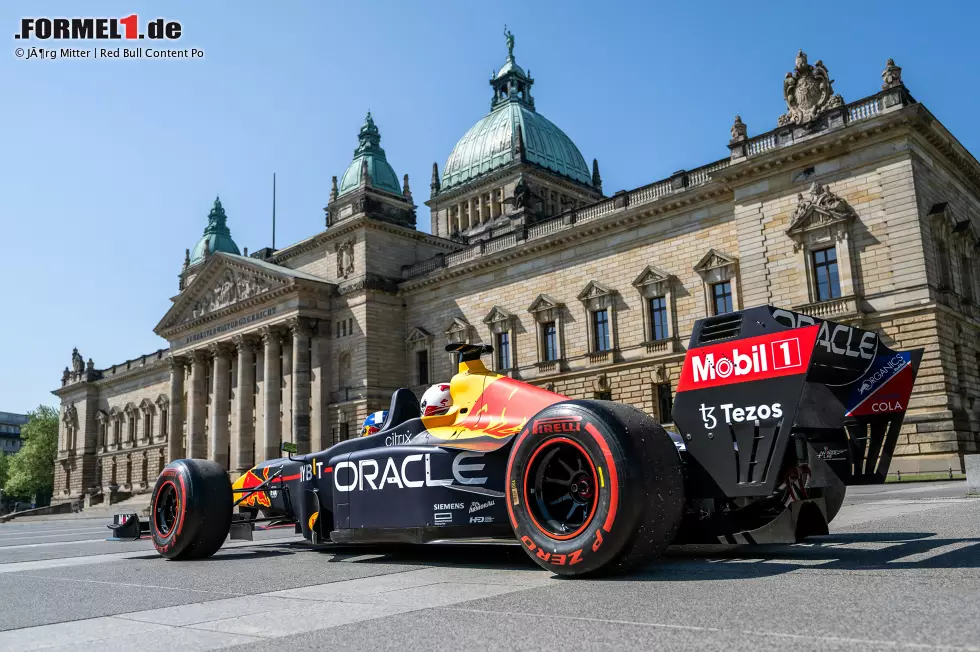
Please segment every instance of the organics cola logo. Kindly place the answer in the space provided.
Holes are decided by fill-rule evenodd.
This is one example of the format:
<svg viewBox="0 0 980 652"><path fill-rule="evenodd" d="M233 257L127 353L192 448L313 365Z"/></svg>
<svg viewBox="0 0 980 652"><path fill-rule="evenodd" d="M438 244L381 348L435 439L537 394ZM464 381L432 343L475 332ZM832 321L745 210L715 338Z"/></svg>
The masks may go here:
<svg viewBox="0 0 980 652"><path fill-rule="evenodd" d="M183 32L181 22L157 18L142 24L137 13L121 18L108 18L26 17L21 19L20 30L14 34L14 39L65 40L136 40L140 39L163 40L178 40Z"/></svg>

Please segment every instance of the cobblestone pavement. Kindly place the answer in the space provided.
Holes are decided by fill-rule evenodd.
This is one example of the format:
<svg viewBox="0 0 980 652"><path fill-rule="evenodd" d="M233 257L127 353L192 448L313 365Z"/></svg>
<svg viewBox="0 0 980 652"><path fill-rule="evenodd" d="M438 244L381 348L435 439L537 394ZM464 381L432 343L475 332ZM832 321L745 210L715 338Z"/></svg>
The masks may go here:
<svg viewBox="0 0 980 652"><path fill-rule="evenodd" d="M0 595L4 595L0 650L201 650L222 648L248 650L496 649L847 650L980 650L980 497L964 497L965 482L865 486L852 490L829 535L804 544L780 546L672 548L665 559L625 578L564 581L538 569L516 545L440 545L395 550L347 549L328 552L309 550L289 528L256 533L256 541L230 543L210 560L181 563L159 559L149 541L108 543L104 519L80 518L18 521L0 525Z"/></svg>

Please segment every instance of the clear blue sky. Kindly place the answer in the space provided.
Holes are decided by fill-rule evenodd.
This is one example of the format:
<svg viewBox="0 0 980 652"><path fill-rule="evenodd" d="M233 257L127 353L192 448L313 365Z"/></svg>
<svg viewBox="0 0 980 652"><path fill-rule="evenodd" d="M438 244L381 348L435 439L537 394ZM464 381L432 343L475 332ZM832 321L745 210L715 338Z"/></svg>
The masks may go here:
<svg viewBox="0 0 980 652"><path fill-rule="evenodd" d="M398 174L409 173L417 202L427 199L432 161L442 167L456 140L489 109L489 75L505 61L504 22L516 36L515 56L536 78L537 109L569 134L587 159L599 158L606 192L632 188L725 156L733 116L740 113L751 135L770 130L783 110L782 80L799 48L824 61L846 102L875 93L886 58L895 58L911 91L975 154L979 152L976 34L980 14L973 3L929 2L582 2L496 1L414 2L379 0L368 2L58 2L6 0L0 8L0 74L5 92L0 108L0 243L3 269L0 284L0 410L22 412L49 403L74 345L101 368L166 346L152 331L175 295L184 251L199 239L215 194L221 194L235 241L251 251L270 244L271 176L278 173L278 245L297 241L322 229L331 175L341 175L349 163L366 109L374 113L389 160ZM179 46L205 49L204 61L16 60L13 34L22 16L127 16L179 19L185 30ZM428 231L428 209L419 207L419 226Z"/></svg>

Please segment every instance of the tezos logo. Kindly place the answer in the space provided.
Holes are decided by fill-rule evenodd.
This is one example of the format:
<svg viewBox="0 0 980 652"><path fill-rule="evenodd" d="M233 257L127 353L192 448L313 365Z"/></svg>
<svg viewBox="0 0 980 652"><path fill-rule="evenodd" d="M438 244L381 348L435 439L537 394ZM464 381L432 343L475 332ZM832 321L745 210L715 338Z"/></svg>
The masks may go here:
<svg viewBox="0 0 980 652"><path fill-rule="evenodd" d="M783 416L781 403L765 404L756 406L736 407L732 404L723 404L717 408L713 406L709 407L702 403L700 407L700 412L706 429L711 430L718 426L718 416L722 416L724 422L729 424L773 418L779 418ZM723 410L723 415L714 416L716 408Z"/></svg>
<svg viewBox="0 0 980 652"><path fill-rule="evenodd" d="M138 14L133 14L122 18L86 18L42 17L22 18L19 32L14 34L14 39L99 40L137 39L166 40L176 40L181 37L182 27L180 22L157 18L146 23L145 33L140 30Z"/></svg>
<svg viewBox="0 0 980 652"><path fill-rule="evenodd" d="M495 501L491 500L483 503L472 502L469 508L469 513L480 511L489 507L492 507L495 503Z"/></svg>

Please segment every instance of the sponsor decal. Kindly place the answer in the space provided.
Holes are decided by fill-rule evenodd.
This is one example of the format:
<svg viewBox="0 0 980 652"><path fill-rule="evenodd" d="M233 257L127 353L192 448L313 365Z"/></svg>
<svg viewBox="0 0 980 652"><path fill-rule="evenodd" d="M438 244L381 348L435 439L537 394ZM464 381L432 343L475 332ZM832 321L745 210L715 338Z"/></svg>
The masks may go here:
<svg viewBox="0 0 980 652"><path fill-rule="evenodd" d="M832 449L828 446L825 446L825 448L817 453L817 458L827 461L833 461L846 459L847 449Z"/></svg>
<svg viewBox="0 0 980 652"><path fill-rule="evenodd" d="M900 352L893 355L879 357L865 376L857 382L849 401L849 409L845 416L858 416L901 412L905 410L912 390L913 378L910 352Z"/></svg>
<svg viewBox="0 0 980 652"><path fill-rule="evenodd" d="M491 507L495 504L495 500L491 500L483 503L472 502L469 508L469 513L473 513Z"/></svg>
<svg viewBox="0 0 980 652"><path fill-rule="evenodd" d="M465 508L465 503L441 503L439 504L434 504L433 507L434 511L459 510Z"/></svg>
<svg viewBox="0 0 980 652"><path fill-rule="evenodd" d="M865 377L858 389L859 394L863 396L870 391L884 379L889 378L903 368L908 362L903 354L898 353L890 358L885 359L884 363L872 371L869 375Z"/></svg>
<svg viewBox="0 0 980 652"><path fill-rule="evenodd" d="M818 329L817 325L804 328L727 342L690 350L685 358L678 387L678 392L801 374L808 368Z"/></svg>
<svg viewBox="0 0 980 652"><path fill-rule="evenodd" d="M871 360L875 355L878 347L878 336L872 331L863 331L841 324L835 324L821 320L815 344L821 347L828 353ZM791 328L800 328L817 324L817 320L808 316L780 309L772 310L773 318Z"/></svg>
<svg viewBox="0 0 980 652"><path fill-rule="evenodd" d="M511 486L512 502L513 506L519 506L519 495L516 483L516 479L511 481Z"/></svg>
<svg viewBox="0 0 980 652"><path fill-rule="evenodd" d="M343 492L384 489L389 485L394 485L401 489L461 485L484 485L488 477L471 475L483 471L485 464L479 463L464 463L468 460L483 458L483 453L464 452L456 455L452 464L452 478L439 479L432 476L430 453L406 455L398 461L391 457L381 460L371 458L354 461L341 461L334 466L334 486L337 491Z"/></svg>
<svg viewBox="0 0 980 652"><path fill-rule="evenodd" d="M259 486L263 482L268 479L270 470L268 466L260 470L261 477L253 470L246 471L245 475L240 479L241 485L237 489L235 493L235 499L245 493L245 497L239 505L254 508L264 507L266 508L271 507L271 502L269 493L262 491L247 493L240 490L245 489L252 489Z"/></svg>
<svg viewBox="0 0 980 652"><path fill-rule="evenodd" d="M472 524L484 524L493 522L493 517L489 516L473 516L475 517L470 517L469 522Z"/></svg>
<svg viewBox="0 0 980 652"><path fill-rule="evenodd" d="M711 430L717 426L719 417L728 424L782 417L783 411L780 403L764 404L753 406L736 407L730 403L721 405L717 407L710 407L702 403L700 407L701 416L706 429ZM715 409L722 410L719 414L715 416Z"/></svg>
<svg viewBox="0 0 980 652"><path fill-rule="evenodd" d="M310 481L315 477L319 479L322 474L322 468L324 463L313 458L310 463L305 464L300 470L300 480L305 481Z"/></svg>
<svg viewBox="0 0 980 652"><path fill-rule="evenodd" d="M578 416L571 416L569 417L557 417L535 420L532 425L532 434L552 434L574 432L581 431L581 423L582 417Z"/></svg>
<svg viewBox="0 0 980 652"><path fill-rule="evenodd" d="M409 434L396 434L398 433L387 436L385 440L385 446L393 446L407 444L410 442L412 436Z"/></svg>
<svg viewBox="0 0 980 652"><path fill-rule="evenodd" d="M450 524L452 523L453 516L451 512L445 512L441 513L434 513L434 524L438 526Z"/></svg>

